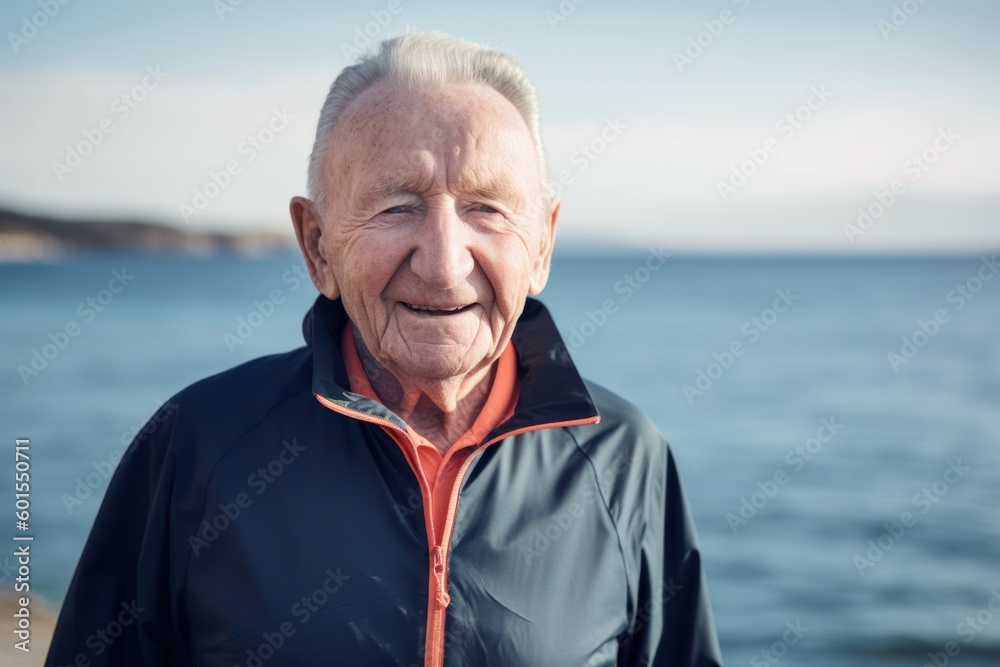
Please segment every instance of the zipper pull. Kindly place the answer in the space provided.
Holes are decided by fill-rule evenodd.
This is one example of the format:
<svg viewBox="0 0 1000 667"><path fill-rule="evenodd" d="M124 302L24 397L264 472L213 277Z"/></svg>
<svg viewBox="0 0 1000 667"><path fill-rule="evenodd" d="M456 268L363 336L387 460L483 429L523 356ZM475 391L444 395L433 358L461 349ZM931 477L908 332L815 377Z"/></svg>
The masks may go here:
<svg viewBox="0 0 1000 667"><path fill-rule="evenodd" d="M436 599L439 605L446 608L450 603L450 596L447 590L447 582L445 576L445 567L446 555L444 547L440 546L436 546L432 548L432 566L436 580L436 584L437 594Z"/></svg>

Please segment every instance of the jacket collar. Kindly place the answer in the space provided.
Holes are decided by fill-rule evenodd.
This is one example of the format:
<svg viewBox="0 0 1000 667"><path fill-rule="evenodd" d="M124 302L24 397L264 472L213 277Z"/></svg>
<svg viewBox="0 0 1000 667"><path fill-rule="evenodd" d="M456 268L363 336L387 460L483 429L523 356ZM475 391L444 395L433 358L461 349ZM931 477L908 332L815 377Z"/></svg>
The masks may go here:
<svg viewBox="0 0 1000 667"><path fill-rule="evenodd" d="M493 441L502 435L571 423L596 423L599 419L599 413L561 338L548 310L540 301L529 297L512 334L513 343L517 352L520 395L514 415L487 436L486 441ZM405 431L405 423L381 403L352 392L343 360L340 336L348 318L341 301L319 295L303 320L303 335L313 354L313 394L351 411L359 412L389 421Z"/></svg>

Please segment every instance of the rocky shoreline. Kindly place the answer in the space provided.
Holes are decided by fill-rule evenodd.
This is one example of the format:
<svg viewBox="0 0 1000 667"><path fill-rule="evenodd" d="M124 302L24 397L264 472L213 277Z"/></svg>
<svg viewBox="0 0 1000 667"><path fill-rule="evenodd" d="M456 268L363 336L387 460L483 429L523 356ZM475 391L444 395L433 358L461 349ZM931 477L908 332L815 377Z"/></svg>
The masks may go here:
<svg viewBox="0 0 1000 667"><path fill-rule="evenodd" d="M286 235L268 232L226 233L190 232L166 225L140 221L98 220L85 220L75 221L25 214L8 210L0 210L0 261L40 261L55 260L69 255L99 252L127 252L205 256L220 254L234 254L256 256L288 251L294 247L294 238L290 232Z"/></svg>

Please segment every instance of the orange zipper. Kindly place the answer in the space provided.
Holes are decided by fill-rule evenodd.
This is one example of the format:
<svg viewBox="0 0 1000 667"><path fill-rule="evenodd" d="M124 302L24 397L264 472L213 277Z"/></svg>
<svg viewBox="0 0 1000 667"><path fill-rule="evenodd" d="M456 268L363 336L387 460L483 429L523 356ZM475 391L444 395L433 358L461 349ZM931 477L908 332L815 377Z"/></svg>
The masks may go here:
<svg viewBox="0 0 1000 667"><path fill-rule="evenodd" d="M448 556L452 534L459 504L459 495L468 469L481 452L477 451L506 438L537 430L598 423L600 419L599 414L588 418L543 424L521 428L500 435L488 441L465 459L455 478L455 484L449 492L449 500L441 543L437 545L433 521L433 500L430 493L430 487L417 462L412 459L411 452L399 443L405 457L418 479L423 499L425 520L429 549L429 573L428 616L425 643L425 667L443 667L444 655L446 610L450 603L450 596L448 592ZM338 413L390 429L410 441L408 434L391 421L339 406L318 394L317 398L321 404Z"/></svg>
<svg viewBox="0 0 1000 667"><path fill-rule="evenodd" d="M450 602L447 581L447 548L436 543L432 501L429 485L411 450L398 441L397 437L393 437L418 480L423 501L425 525L429 550L428 603L427 627L425 637L425 667L441 665L443 661L443 632L445 611ZM409 441L409 436L391 421L346 408L332 402L317 394L317 398L321 404L338 413L390 429Z"/></svg>
<svg viewBox="0 0 1000 667"><path fill-rule="evenodd" d="M478 453L474 452L465 459L455 478L455 483L450 491L449 500L442 537L442 543L433 550L435 556L432 560L432 566L438 582L438 595L433 622L429 617L428 626L431 630L427 642L427 653L425 657L425 667L443 667L444 656L446 609L450 602L448 591L448 556L453 527L458 508L460 491L465 475Z"/></svg>

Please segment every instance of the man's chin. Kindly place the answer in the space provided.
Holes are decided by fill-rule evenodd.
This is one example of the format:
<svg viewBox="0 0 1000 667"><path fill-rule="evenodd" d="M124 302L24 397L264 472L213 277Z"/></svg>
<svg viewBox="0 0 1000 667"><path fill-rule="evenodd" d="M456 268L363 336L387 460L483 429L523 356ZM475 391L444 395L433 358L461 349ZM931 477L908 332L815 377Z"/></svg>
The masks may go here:
<svg viewBox="0 0 1000 667"><path fill-rule="evenodd" d="M420 345L410 347L410 353L405 357L394 360L396 368L410 380L417 381L424 380L441 381L464 376L476 368L481 360L481 356L471 355L469 349L456 346L432 345Z"/></svg>
<svg viewBox="0 0 1000 667"><path fill-rule="evenodd" d="M407 378L413 381L444 381L463 376L471 370L460 365L446 362L440 363L435 363L434 360L421 360L420 362L409 364L401 370L406 374Z"/></svg>

